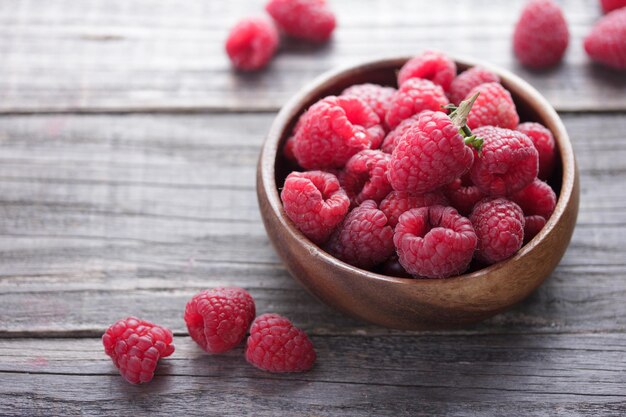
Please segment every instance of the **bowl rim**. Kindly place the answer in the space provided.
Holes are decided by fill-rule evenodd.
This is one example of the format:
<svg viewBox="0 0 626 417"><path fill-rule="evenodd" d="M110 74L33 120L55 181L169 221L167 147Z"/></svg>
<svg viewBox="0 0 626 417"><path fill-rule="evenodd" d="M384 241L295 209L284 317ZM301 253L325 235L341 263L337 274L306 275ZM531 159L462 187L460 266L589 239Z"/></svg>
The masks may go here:
<svg viewBox="0 0 626 417"><path fill-rule="evenodd" d="M280 225L286 229L290 236L305 248L310 255L318 258L345 272L384 282L403 285L422 286L440 285L445 284L454 285L460 281L484 276L506 267L507 263L519 261L531 252L555 229L574 193L576 172L576 162L570 139L560 117L550 103L530 84L510 71L479 60L457 55L447 54L456 64L468 68L480 66L496 73L508 89L514 88L517 96L524 101L537 104L533 108L541 108L547 117L546 126L554 135L557 149L561 159L562 170L561 187L554 212L539 233L519 250L513 257L470 273L439 279L415 277L407 278L384 275L355 267L336 258L308 239L288 218L282 204L276 182L276 172L275 165L283 130L293 125L294 118L300 115L306 102L319 90L332 87L336 79L348 72L367 71L378 68L394 66L398 67L414 56L397 56L380 58L341 66L323 73L308 83L286 102L275 117L264 142L259 159L258 172L262 181L258 186L262 186L269 204Z"/></svg>

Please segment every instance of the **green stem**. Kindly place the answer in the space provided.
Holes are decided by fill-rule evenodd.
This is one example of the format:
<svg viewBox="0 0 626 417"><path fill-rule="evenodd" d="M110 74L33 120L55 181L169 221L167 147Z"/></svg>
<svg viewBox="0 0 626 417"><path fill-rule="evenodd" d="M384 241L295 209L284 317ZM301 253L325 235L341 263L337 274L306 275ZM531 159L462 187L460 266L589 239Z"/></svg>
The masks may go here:
<svg viewBox="0 0 626 417"><path fill-rule="evenodd" d="M479 138L472 134L471 130L467 125L467 117L473 105L480 93L478 92L468 99L461 102L458 107L451 105L444 107L452 111L449 116L453 124L459 128L459 132L465 139L465 144L474 148L480 153L484 142L482 138Z"/></svg>

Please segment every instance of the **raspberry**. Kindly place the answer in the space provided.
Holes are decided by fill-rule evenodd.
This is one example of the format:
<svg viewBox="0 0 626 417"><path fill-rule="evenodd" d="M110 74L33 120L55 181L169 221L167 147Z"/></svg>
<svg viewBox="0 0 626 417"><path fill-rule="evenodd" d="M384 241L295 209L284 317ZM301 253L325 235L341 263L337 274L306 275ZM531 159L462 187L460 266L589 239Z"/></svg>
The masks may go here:
<svg viewBox="0 0 626 417"><path fill-rule="evenodd" d="M619 69L626 69L626 8L622 8L613 11L601 18L592 28L590 32L584 40L584 46L585 50L591 59L612 68Z"/></svg>
<svg viewBox="0 0 626 417"><path fill-rule="evenodd" d="M539 164L539 170L538 177L545 180L549 178L554 168L555 162L555 140L551 132L541 124L532 122L521 123L516 129L530 138L538 152Z"/></svg>
<svg viewBox="0 0 626 417"><path fill-rule="evenodd" d="M114 364L119 370L122 377L132 384L136 384L148 382L153 378L155 369L160 358L169 356L176 350L172 343L173 337L172 332L168 329L134 317L129 317L125 319L119 320L108 328L102 337L102 341L106 354L112 358Z"/></svg>
<svg viewBox="0 0 626 417"><path fill-rule="evenodd" d="M503 198L486 198L475 206L470 218L478 239L478 245L476 255L477 259L488 264L492 264L507 259L517 252L523 243L525 218L521 208L515 203Z"/></svg>
<svg viewBox="0 0 626 417"><path fill-rule="evenodd" d="M530 139L521 132L489 126L485 126L472 131L477 136L484 140L481 156L476 156L470 172L470 177L473 183L484 193L491 196L503 196L510 195L522 189L531 183L537 175L538 169L538 154Z"/></svg>
<svg viewBox="0 0 626 417"><path fill-rule="evenodd" d="M283 150L283 154L287 160L293 162L297 162L294 152L294 136L290 136L287 140L284 146Z"/></svg>
<svg viewBox="0 0 626 417"><path fill-rule="evenodd" d="M391 256L394 252L393 239L393 230L383 212L378 209L376 203L372 200L367 200L350 212L346 217L343 223L332 235L327 247L329 253L341 260L355 266L366 269L381 263Z"/></svg>
<svg viewBox="0 0 626 417"><path fill-rule="evenodd" d="M251 17L239 21L231 30L226 41L226 51L234 67L241 70L250 71L261 69L267 65L277 50L279 37L276 29L272 22L267 19L260 17Z"/></svg>
<svg viewBox="0 0 626 417"><path fill-rule="evenodd" d="M248 292L240 288L233 287L231 288L217 288L203 291L193 296L186 306L184 316L185 321L191 338L207 352L213 354L223 353L237 346L245 337L247 330L255 316L255 305L254 301Z"/></svg>
<svg viewBox="0 0 626 417"><path fill-rule="evenodd" d="M425 52L407 61L400 70L398 74L398 85L401 86L408 80L414 78L427 79L440 86L447 92L456 74L456 63L443 54L437 51L425 51Z"/></svg>
<svg viewBox="0 0 626 417"><path fill-rule="evenodd" d="M468 96L472 96L477 93L480 93L473 106L468 117L467 124L471 130L481 126L496 126L511 129L515 129L519 122L519 117L517 113L515 104L509 92L498 83L486 83L478 86L471 90Z"/></svg>
<svg viewBox="0 0 626 417"><path fill-rule="evenodd" d="M336 25L336 20L334 15L324 0L270 0L266 6L266 11L272 16L278 27L288 35L292 37L318 42L325 42L331 37Z"/></svg>
<svg viewBox="0 0 626 417"><path fill-rule="evenodd" d="M547 222L547 221L544 217L537 215L533 215L531 216L525 216L524 233L524 238L523 243L525 244L529 242L533 238L541 231Z"/></svg>
<svg viewBox="0 0 626 417"><path fill-rule="evenodd" d="M312 344L305 332L294 326L288 319L277 314L263 314L255 319L250 330L250 335L247 340L247 345L245 355L248 362L258 368L266 371L278 373L307 371L311 369L316 359L316 353Z"/></svg>
<svg viewBox="0 0 626 417"><path fill-rule="evenodd" d="M292 172L287 177L281 194L281 198L287 215L301 232L315 243L320 244L325 242L339 223L343 220L348 211L350 204L349 198L341 187L335 175L319 171L302 172Z"/></svg>
<svg viewBox="0 0 626 417"><path fill-rule="evenodd" d="M511 196L511 200L520 206L526 216L539 215L543 217L547 220L552 214L556 205L556 194L548 184L536 178L533 182L521 190Z"/></svg>
<svg viewBox="0 0 626 417"><path fill-rule="evenodd" d="M465 216L469 216L475 204L481 200L486 196L479 188L472 184L467 174L460 178L456 179L445 187L444 192L453 207L461 214Z"/></svg>
<svg viewBox="0 0 626 417"><path fill-rule="evenodd" d="M448 202L445 196L440 191L436 191L423 194L415 194L404 191L393 191L386 196L380 204L380 209L387 217L389 225L393 227L397 225L399 217L405 212L411 209L436 205L448 206Z"/></svg>
<svg viewBox="0 0 626 417"><path fill-rule="evenodd" d="M448 95L451 102L457 105L470 93L470 91L481 84L494 82L499 84L500 78L496 74L491 71L479 66L475 66L461 73L452 81Z"/></svg>
<svg viewBox="0 0 626 417"><path fill-rule="evenodd" d="M513 39L513 49L516 56L523 65L532 68L545 68L553 66L560 62L568 46L569 34L567 23L560 7L551 0L533 0L526 5L515 28Z"/></svg>
<svg viewBox="0 0 626 417"><path fill-rule="evenodd" d="M386 122L390 129L394 129L402 121L424 110L440 111L442 107L448 104L448 100L442 88L428 80L416 78L406 81L392 97L389 110L386 115Z"/></svg>
<svg viewBox="0 0 626 417"><path fill-rule="evenodd" d="M408 118L403 120L391 131L385 137L381 146L381 150L386 153L391 154L395 148L399 139L418 119L421 112L417 114L415 114Z"/></svg>
<svg viewBox="0 0 626 417"><path fill-rule="evenodd" d="M343 96L351 96L359 98L372 108L379 117L382 122L391 104L391 100L397 90L392 87L387 87L376 84L365 83L367 84L360 84L349 87L340 94Z"/></svg>
<svg viewBox="0 0 626 417"><path fill-rule="evenodd" d="M600 0L601 5L604 13L608 13L614 10L626 7L626 0Z"/></svg>
<svg viewBox="0 0 626 417"><path fill-rule="evenodd" d="M379 202L392 190L387 177L388 166L391 155L382 152L378 150L365 150L354 155L347 163L339 178L340 182L354 205L359 205L364 201L370 199Z"/></svg>
<svg viewBox="0 0 626 417"><path fill-rule="evenodd" d="M467 269L472 259L477 243L477 238L469 219L462 217L454 208L439 206L429 206L410 210L401 215L395 230L394 240L401 265L410 273L417 276L432 278L443 278L460 274Z"/></svg>
<svg viewBox="0 0 626 417"><path fill-rule="evenodd" d="M393 152L389 167L389 181L395 190L419 193L429 192L449 183L466 172L472 165L474 157L471 148L465 145L464 138L459 132L460 126L443 112L436 112L426 111L421 114L416 123L403 134Z"/></svg>
<svg viewBox="0 0 626 417"><path fill-rule="evenodd" d="M317 102L302 116L297 130L294 137L294 153L300 166L306 169L341 168L353 155L362 150L380 146L384 136L384 131L377 116L372 109L359 99L354 97L341 97L329 96Z"/></svg>

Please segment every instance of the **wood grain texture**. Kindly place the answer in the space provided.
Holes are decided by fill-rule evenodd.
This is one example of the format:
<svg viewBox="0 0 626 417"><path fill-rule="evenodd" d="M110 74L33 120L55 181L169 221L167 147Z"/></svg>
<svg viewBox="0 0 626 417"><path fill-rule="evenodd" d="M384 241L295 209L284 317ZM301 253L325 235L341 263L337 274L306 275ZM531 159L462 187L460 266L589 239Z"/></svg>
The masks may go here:
<svg viewBox="0 0 626 417"><path fill-rule="evenodd" d="M524 0L497 2L483 0L468 2L449 0L426 2L395 2L393 6L377 0L332 2L340 22L333 41L326 46L313 46L291 41L285 43L267 71L246 75L233 72L222 47L230 26L243 16L262 11L264 1L187 1L182 4L174 0L127 2L123 0L87 0L76 3L68 0L54 0L43 2L7 0L0 3L0 112L53 112L245 110L274 111L305 83L321 72L337 66L385 56L412 54L427 48L436 48L455 54L482 59L514 71L539 89L557 109L571 111L625 110L626 77L591 64L583 51L582 40L600 14L597 2L581 0L565 0L561 2L569 23L572 38L564 63L554 70L538 73L519 67L511 53L511 33Z"/></svg>

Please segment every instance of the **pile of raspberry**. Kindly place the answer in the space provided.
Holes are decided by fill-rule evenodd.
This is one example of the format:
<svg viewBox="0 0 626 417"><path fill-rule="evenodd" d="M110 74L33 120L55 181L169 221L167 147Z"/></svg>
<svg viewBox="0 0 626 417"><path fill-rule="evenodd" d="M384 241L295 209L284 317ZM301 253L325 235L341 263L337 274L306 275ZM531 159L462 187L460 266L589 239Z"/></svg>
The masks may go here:
<svg viewBox="0 0 626 417"><path fill-rule="evenodd" d="M544 227L556 205L556 194L548 183L556 164L555 141L551 131L537 122L521 123L512 96L500 83L499 77L487 68L475 67L457 74L456 64L439 51L427 51L405 63L398 73L397 87L372 84L353 85L336 96L323 97L301 115L282 151L294 168L282 184L281 197L286 214L303 234L333 256L356 267L390 275L426 278L445 278L509 259Z"/></svg>

